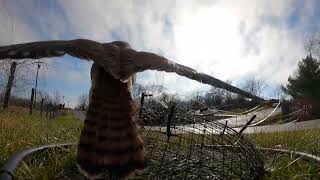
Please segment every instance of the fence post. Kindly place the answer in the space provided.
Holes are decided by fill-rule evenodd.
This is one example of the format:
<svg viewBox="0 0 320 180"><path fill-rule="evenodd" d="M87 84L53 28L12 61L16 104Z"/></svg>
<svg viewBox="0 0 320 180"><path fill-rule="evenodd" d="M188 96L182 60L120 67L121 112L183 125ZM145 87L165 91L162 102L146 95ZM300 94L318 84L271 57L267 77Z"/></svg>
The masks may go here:
<svg viewBox="0 0 320 180"><path fill-rule="evenodd" d="M56 105L53 105L53 112L52 117L53 119L56 115Z"/></svg>
<svg viewBox="0 0 320 180"><path fill-rule="evenodd" d="M238 133L241 134L244 132L244 131L251 123L256 117L256 115L253 115L250 120L246 123Z"/></svg>
<svg viewBox="0 0 320 180"><path fill-rule="evenodd" d="M42 97L41 101L41 105L40 114L42 116L43 109L43 105L44 99Z"/></svg>
<svg viewBox="0 0 320 180"><path fill-rule="evenodd" d="M145 93L144 92L141 94L140 105L139 118L141 119L143 108Z"/></svg>
<svg viewBox="0 0 320 180"><path fill-rule="evenodd" d="M49 119L53 118L52 117L53 113L53 106L54 105L50 104L50 111L49 116L50 114Z"/></svg>
<svg viewBox="0 0 320 180"><path fill-rule="evenodd" d="M167 133L166 131L167 137L167 141L169 142L171 135L172 137L171 128L171 124L173 117L174 119L174 114L176 106L177 105L173 104L170 109L168 116L167 123Z"/></svg>
<svg viewBox="0 0 320 180"><path fill-rule="evenodd" d="M31 95L30 109L30 114L32 114L33 106L34 96L35 90L36 89L32 88Z"/></svg>
<svg viewBox="0 0 320 180"><path fill-rule="evenodd" d="M49 108L49 104L47 104L46 108L47 106L46 114L46 118L48 118Z"/></svg>
<svg viewBox="0 0 320 180"><path fill-rule="evenodd" d="M4 99L3 108L4 109L8 107L9 100L11 92L11 90L15 76L15 72L17 64L16 62L12 62L11 65L10 69L10 73L7 84L6 89L5 95Z"/></svg>

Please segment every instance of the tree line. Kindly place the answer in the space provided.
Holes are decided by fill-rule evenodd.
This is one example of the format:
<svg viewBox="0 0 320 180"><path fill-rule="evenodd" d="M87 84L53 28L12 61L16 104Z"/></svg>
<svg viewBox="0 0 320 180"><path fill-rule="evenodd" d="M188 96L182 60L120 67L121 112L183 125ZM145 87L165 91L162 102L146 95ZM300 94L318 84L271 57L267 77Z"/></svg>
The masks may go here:
<svg viewBox="0 0 320 180"><path fill-rule="evenodd" d="M318 34L309 40L306 46L307 56L303 58L299 61L298 66L296 70L293 74L289 76L287 84L282 86L282 89L285 93L290 95L295 102L293 102L297 108L301 108L304 116L309 116L305 118L320 118L320 35Z"/></svg>
<svg viewBox="0 0 320 180"><path fill-rule="evenodd" d="M32 88L34 88L35 84L35 77L34 75L38 64L34 63L34 61L30 60L21 60L17 61L11 60L4 61L0 61L0 104L1 108L5 108L9 105L26 107L30 107L31 99L30 97ZM39 110L42 102L46 107L46 105L57 106L60 104L64 104L63 100L63 96L61 92L57 91L50 93L45 91L38 88L35 92L36 96L33 106L34 108ZM42 63L46 66L45 62L40 62Z"/></svg>

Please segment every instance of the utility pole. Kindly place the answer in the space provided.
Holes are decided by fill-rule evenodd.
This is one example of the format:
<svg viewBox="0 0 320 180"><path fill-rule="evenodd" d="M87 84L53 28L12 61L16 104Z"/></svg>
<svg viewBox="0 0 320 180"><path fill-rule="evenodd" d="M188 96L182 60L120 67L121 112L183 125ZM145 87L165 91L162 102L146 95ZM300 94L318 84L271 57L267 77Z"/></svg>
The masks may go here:
<svg viewBox="0 0 320 180"><path fill-rule="evenodd" d="M33 106L35 109L36 102L37 90L37 86L38 72L40 68L42 63L45 63L43 62L37 61L39 62L35 62L37 63L37 67L36 80L35 89L34 98L34 102Z"/></svg>

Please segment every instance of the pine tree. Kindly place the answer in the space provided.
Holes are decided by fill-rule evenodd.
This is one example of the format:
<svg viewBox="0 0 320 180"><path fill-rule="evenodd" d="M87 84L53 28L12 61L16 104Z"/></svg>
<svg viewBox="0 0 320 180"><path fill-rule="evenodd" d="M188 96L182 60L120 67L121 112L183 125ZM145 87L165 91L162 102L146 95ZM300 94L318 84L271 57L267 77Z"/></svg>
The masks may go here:
<svg viewBox="0 0 320 180"><path fill-rule="evenodd" d="M285 87L282 87L285 93L289 94L290 95L295 99L302 99L307 100L307 101L312 103L313 107L312 110L314 115L319 117L320 115L320 65L320 61L314 58L310 55L308 56L298 63L298 68L296 72L295 72L293 76L289 76L288 81L288 82Z"/></svg>

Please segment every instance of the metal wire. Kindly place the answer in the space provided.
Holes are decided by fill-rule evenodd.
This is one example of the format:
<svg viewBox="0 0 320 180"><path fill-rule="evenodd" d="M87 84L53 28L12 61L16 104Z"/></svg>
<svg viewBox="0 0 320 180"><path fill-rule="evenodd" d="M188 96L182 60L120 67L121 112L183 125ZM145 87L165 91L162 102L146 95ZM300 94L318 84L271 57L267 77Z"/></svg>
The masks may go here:
<svg viewBox="0 0 320 180"><path fill-rule="evenodd" d="M193 111L185 107L179 105L175 108L170 108L176 110L173 115L173 119L168 117L172 116L172 111L169 116L168 110L158 105L152 104L155 106L146 106L146 112L142 114L142 120L151 122L151 119L159 120L157 126L145 126L141 132L144 136L145 142L147 162L148 166L145 170L138 173L135 178L138 179L261 179L264 174L264 163L261 155L247 139L237 132L227 126L227 125L212 121L201 116L196 116ZM167 119L176 124L165 124Z"/></svg>
<svg viewBox="0 0 320 180"><path fill-rule="evenodd" d="M242 135L225 124L217 122L206 116L197 116L195 112L197 110L186 106L172 103L168 103L167 107L151 98L147 98L141 117L141 121L144 125L140 130L145 142L146 166L144 170L137 172L134 178L139 180L176 179L233 179L262 179L265 173L262 156L248 140ZM76 168L71 169L71 174L67 172L62 172L62 174L68 174L67 177L73 179L85 179Z"/></svg>

